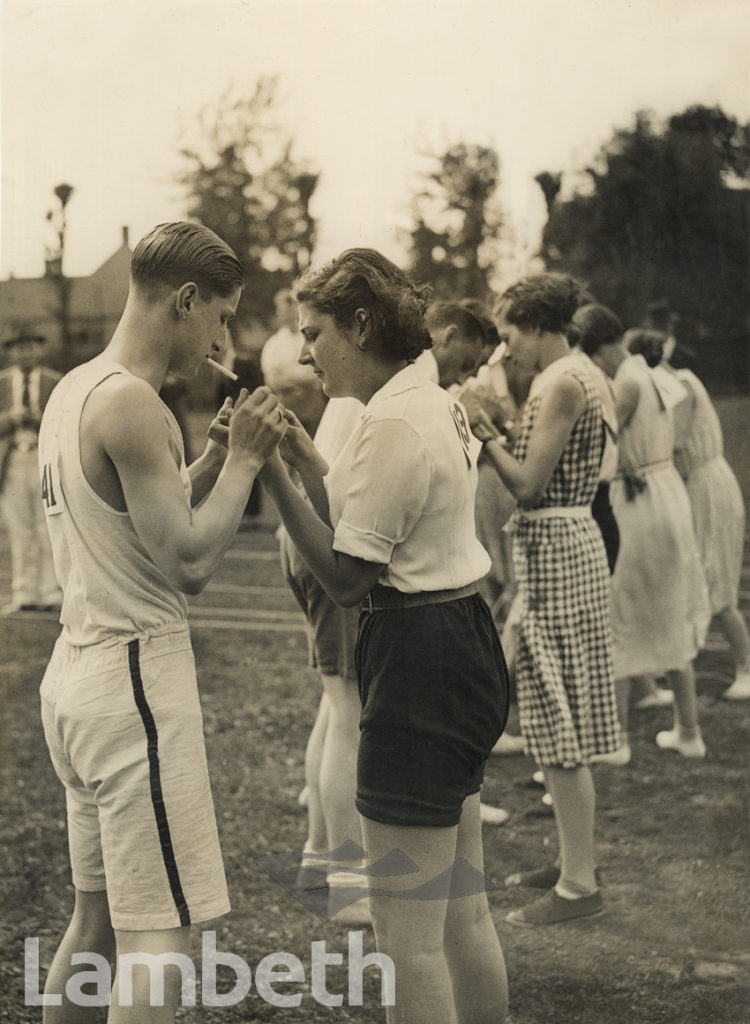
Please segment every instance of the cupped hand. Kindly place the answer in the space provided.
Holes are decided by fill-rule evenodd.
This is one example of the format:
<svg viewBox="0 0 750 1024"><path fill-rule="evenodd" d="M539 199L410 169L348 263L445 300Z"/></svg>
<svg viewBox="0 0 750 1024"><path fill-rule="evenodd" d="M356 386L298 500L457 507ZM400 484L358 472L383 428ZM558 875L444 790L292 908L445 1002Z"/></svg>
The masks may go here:
<svg viewBox="0 0 750 1024"><path fill-rule="evenodd" d="M504 444L504 439L484 410L480 410L478 414L471 420L471 429L473 433L480 441L484 442L494 440L499 440Z"/></svg>
<svg viewBox="0 0 750 1024"><path fill-rule="evenodd" d="M230 418L228 444L230 451L237 451L254 456L264 461L272 454L289 429L289 424L283 407L276 396L269 388L263 386L254 390L252 394L238 400L235 404Z"/></svg>
<svg viewBox="0 0 750 1024"><path fill-rule="evenodd" d="M279 448L280 454L284 461L296 468L317 453L312 439L296 415L290 409L284 409L284 415L288 425L288 429Z"/></svg>
<svg viewBox="0 0 750 1024"><path fill-rule="evenodd" d="M207 447L211 447L213 443L226 449L228 447L229 429L229 424L233 408L233 402L231 397L226 397L220 409L209 425L207 433L209 439L209 443Z"/></svg>
<svg viewBox="0 0 750 1024"><path fill-rule="evenodd" d="M492 429L485 424L479 423L472 424L472 432L479 441L484 442L498 439L498 434Z"/></svg>
<svg viewBox="0 0 750 1024"><path fill-rule="evenodd" d="M484 421L487 417L483 404L481 400L474 391L466 389L460 394L459 399L466 411L468 416L470 425L473 429L476 423Z"/></svg>

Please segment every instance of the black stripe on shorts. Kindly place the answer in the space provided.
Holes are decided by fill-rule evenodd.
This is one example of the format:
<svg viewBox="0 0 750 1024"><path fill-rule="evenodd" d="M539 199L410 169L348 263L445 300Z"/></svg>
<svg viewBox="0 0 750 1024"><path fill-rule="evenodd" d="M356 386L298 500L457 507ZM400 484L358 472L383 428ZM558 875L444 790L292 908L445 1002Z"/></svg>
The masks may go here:
<svg viewBox="0 0 750 1024"><path fill-rule="evenodd" d="M147 738L147 751L149 767L151 797L155 815L162 854L171 892L179 915L180 925L185 926L191 923L189 910L183 893L178 869L176 863L162 791L160 772L158 744L158 734L153 716L145 695L139 664L139 640L136 638L128 643L129 668L135 701L143 723Z"/></svg>

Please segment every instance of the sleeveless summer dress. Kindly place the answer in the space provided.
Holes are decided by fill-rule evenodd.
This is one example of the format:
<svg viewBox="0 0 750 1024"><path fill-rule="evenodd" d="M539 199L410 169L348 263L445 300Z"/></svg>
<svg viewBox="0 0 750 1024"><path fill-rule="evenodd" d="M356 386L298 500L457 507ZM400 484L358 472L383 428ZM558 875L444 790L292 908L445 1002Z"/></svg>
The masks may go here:
<svg viewBox="0 0 750 1024"><path fill-rule="evenodd" d="M612 581L612 619L616 679L645 673L659 675L668 670L682 668L694 658L704 641L710 618L705 580L694 535L689 498L673 460L674 438L673 413L657 385L659 381L640 354L623 361L614 380L616 387L629 378L639 387L639 401L629 422L619 428L619 470L611 488L611 501L620 532L620 550Z"/></svg>
<svg viewBox="0 0 750 1024"><path fill-rule="evenodd" d="M514 562L521 606L517 671L519 720L528 751L542 765L572 768L587 765L593 755L613 752L620 741L614 689L609 618L609 572L602 535L591 513L591 504L597 488L604 438L601 400L597 389L575 357L565 357L550 365L535 381L525 408L513 456L520 462L524 462L545 388L562 373L571 375L584 387L586 407L574 426L544 494L533 509L518 510L514 516Z"/></svg>
<svg viewBox="0 0 750 1024"><path fill-rule="evenodd" d="M691 505L695 534L708 588L711 612L715 614L737 604L742 562L745 526L745 509L740 485L723 455L723 437L718 415L704 386L697 376L688 370L679 370L676 377L688 386L691 398L691 413L688 429L682 441L679 466L684 476Z"/></svg>

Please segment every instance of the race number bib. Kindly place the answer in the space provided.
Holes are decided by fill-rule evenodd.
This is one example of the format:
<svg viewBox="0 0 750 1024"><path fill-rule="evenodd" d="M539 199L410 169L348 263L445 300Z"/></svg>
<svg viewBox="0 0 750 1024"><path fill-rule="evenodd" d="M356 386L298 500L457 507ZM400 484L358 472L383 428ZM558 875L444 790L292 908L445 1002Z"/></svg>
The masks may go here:
<svg viewBox="0 0 750 1024"><path fill-rule="evenodd" d="M470 450L471 434L468 422L464 408L460 403L454 403L451 407L451 414L459 436L464 452L468 466L471 467L472 463Z"/></svg>
<svg viewBox="0 0 750 1024"><path fill-rule="evenodd" d="M41 496L46 516L52 516L62 513L64 509L62 502L62 492L57 461L45 463L42 468L41 481Z"/></svg>

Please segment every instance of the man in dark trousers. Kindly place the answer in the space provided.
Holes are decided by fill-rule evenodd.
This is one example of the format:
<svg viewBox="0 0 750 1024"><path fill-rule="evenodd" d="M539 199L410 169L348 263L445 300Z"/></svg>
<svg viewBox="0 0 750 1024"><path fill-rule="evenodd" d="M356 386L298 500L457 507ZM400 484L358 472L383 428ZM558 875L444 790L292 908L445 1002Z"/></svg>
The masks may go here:
<svg viewBox="0 0 750 1024"><path fill-rule="evenodd" d="M41 364L46 340L42 333L31 325L10 330L1 344L10 365L0 373L0 508L10 539L12 570L12 598L2 611L6 615L21 611L52 611L60 608L60 592L55 575L40 493L37 460L38 435L42 412L61 375Z"/></svg>

